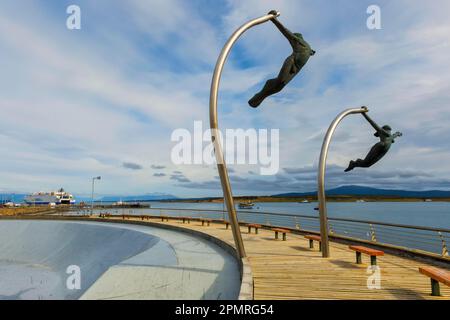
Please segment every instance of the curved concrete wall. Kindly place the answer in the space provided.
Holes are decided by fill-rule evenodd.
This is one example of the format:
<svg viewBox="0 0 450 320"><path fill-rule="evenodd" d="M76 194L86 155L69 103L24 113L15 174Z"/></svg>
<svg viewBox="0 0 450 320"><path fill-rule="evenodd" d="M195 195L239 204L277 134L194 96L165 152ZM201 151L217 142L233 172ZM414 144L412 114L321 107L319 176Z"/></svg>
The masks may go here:
<svg viewBox="0 0 450 320"><path fill-rule="evenodd" d="M239 292L239 270L235 259L221 248L202 239L177 232L148 227L119 224L108 224L91 222L17 220L1 220L0 225L0 299L188 299L235 299ZM81 275L81 289L69 290L66 285L66 280L70 275L65 272L70 265L80 266Z"/></svg>

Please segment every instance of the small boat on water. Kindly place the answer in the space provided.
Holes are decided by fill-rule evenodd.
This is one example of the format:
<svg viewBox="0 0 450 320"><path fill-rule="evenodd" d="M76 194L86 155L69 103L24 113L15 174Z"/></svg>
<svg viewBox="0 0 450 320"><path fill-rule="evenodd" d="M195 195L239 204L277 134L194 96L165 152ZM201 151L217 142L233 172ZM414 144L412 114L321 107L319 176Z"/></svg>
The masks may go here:
<svg viewBox="0 0 450 320"><path fill-rule="evenodd" d="M245 201L247 202L240 202L238 206L240 210L241 209L253 209L254 205L255 204L249 201Z"/></svg>
<svg viewBox="0 0 450 320"><path fill-rule="evenodd" d="M310 201L306 199L303 200L298 203L310 203Z"/></svg>
<svg viewBox="0 0 450 320"><path fill-rule="evenodd" d="M366 201L362 199L361 199L355 201L358 203L362 203Z"/></svg>

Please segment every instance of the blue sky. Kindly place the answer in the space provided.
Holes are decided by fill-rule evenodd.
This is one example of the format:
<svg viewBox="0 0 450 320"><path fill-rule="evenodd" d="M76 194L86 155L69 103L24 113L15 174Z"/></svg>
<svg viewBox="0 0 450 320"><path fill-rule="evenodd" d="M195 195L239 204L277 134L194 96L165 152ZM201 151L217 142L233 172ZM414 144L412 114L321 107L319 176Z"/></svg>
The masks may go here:
<svg viewBox="0 0 450 320"><path fill-rule="evenodd" d="M280 128L280 172L270 177L258 176L258 166L232 166L231 180L236 194L268 194L281 192L314 190L320 145L327 127L336 114L348 107L369 106L371 116L381 124L387 123L403 133L386 157L369 170L356 170L346 175L342 171L350 159L364 156L375 140L371 129L361 117L348 118L337 131L329 156L329 187L345 184L362 184L380 187L419 189L450 189L450 146L448 142L450 113L450 22L447 17L450 7L449 1L434 1L432 5L419 1L293 0L267 1L256 0L232 1L133 0L129 1L20 1L4 0L0 5L0 191L26 192L55 189L62 186L77 194L89 194L91 176L103 176L97 187L101 194L136 194L163 192L183 196L221 196L221 191L215 166L189 165L174 165L170 158L172 130L179 128L192 130L194 120L202 120L207 128L209 88L215 61L227 37L244 22L274 9L281 11L280 21L293 31L299 31L317 52L297 77L280 93L268 99L256 110L248 107L246 102L261 86L265 80L276 75L284 60L291 52L289 45L271 23L261 25L246 33L233 50L224 71L219 102L220 125L224 128ZM79 5L82 13L82 30L66 29L66 7L71 4ZM372 4L380 5L382 30L368 30L366 8Z"/></svg>

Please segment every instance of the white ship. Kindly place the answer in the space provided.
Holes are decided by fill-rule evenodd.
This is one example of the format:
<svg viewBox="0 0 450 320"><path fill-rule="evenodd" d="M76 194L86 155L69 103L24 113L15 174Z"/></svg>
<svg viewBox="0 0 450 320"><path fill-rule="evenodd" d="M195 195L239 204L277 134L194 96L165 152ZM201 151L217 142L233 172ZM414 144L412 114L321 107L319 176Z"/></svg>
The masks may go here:
<svg viewBox="0 0 450 320"><path fill-rule="evenodd" d="M24 199L25 203L34 205L63 204L75 204L76 200L74 198L72 194L65 192L63 188L62 188L57 191L51 192L36 192L26 196Z"/></svg>

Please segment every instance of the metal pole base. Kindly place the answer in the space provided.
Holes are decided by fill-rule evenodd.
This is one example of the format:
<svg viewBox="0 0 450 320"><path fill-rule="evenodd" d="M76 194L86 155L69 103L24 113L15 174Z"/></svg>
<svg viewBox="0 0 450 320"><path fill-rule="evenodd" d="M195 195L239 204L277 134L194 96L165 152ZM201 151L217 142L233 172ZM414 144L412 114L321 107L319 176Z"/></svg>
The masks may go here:
<svg viewBox="0 0 450 320"><path fill-rule="evenodd" d="M360 252L356 252L356 263L358 264L362 264L362 256Z"/></svg>
<svg viewBox="0 0 450 320"><path fill-rule="evenodd" d="M440 293L440 286L439 282L433 279L431 279L431 287L432 291L431 295L434 296L438 296L442 295Z"/></svg>

